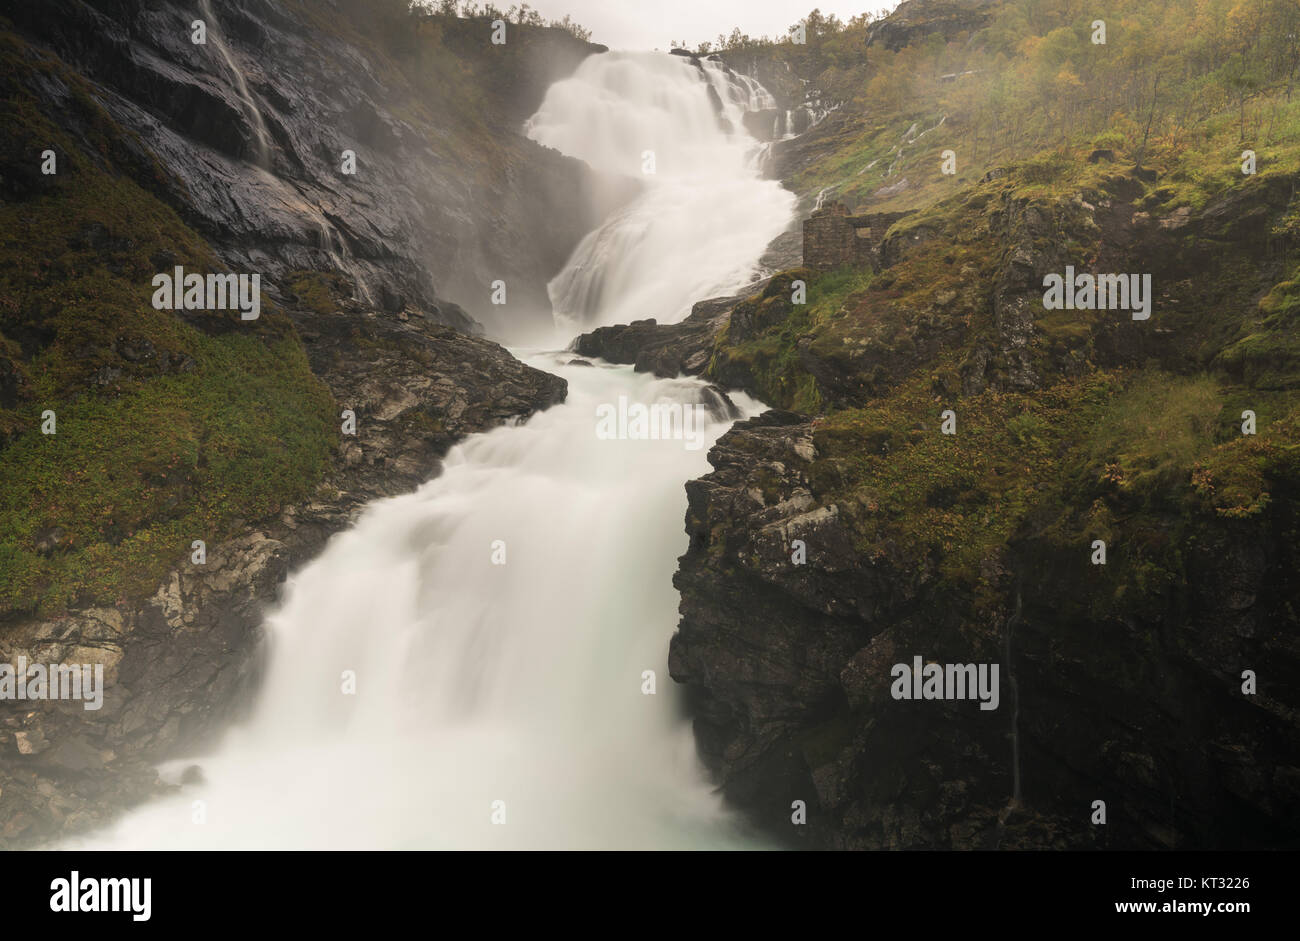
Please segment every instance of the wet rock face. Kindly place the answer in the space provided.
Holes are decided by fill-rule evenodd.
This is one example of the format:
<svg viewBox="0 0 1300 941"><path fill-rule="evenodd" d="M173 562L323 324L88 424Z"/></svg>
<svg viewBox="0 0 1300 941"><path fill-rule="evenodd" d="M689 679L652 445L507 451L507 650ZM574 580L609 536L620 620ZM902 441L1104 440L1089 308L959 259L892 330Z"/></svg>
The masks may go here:
<svg viewBox="0 0 1300 941"><path fill-rule="evenodd" d="M305 563L370 500L409 491L438 472L440 459L455 442L564 401L565 380L523 365L497 344L475 335L474 294L498 277L509 282L512 307L545 297L545 284L580 237L589 176L584 166L522 139L513 121L541 91L527 84L547 75L546 40L539 40L538 60L513 73L519 84L496 87L503 115L469 151L452 116L420 114L397 72L308 14L341 9L329 0L294 5L252 0L210 0L227 49L247 84L246 95L211 35L207 47L188 42L197 3L55 0L21 6L13 15L34 56L51 49L69 66L41 79L37 91L50 118L96 160L95 108L126 131L110 163L158 194L205 237L227 267L258 272L278 309L275 328L296 331L315 374L356 421L356 434L343 434L313 498L287 507L276 517L236 524L237 536L207 545L203 563L180 557L150 597L70 609L55 617L12 617L0 624L0 661L99 665L104 677L102 708L86 710L81 701L0 698L0 848L36 846L106 823L124 808L168 787L156 776L156 762L195 751L255 700L262 618L289 572ZM163 372L191 370L196 364L133 332L128 322L112 342L123 366L153 365ZM8 346L0 357L0 405L23 393L25 377ZM53 525L38 532L33 549L49 555L66 551L66 532ZM90 225L75 234L76 244L110 250L114 236L104 226ZM356 176L340 173L342 149L357 152ZM4 181L29 194L43 183L36 177ZM177 262L164 250L149 259L162 272ZM579 45L559 67L573 67L591 50ZM15 342L38 348L45 339L20 335ZM301 269L325 272L305 279L284 276ZM113 368L95 381L114 382Z"/></svg>
<svg viewBox="0 0 1300 941"><path fill-rule="evenodd" d="M1287 619L1288 574L1295 564L1295 546L1283 534L1294 522L1277 517L1262 531L1239 525L1203 526L1185 536L1188 548L1187 584L1163 612L1145 612L1120 619L1091 619L1060 600L1086 596L1078 566L1049 552L1035 538L1015 547L1016 564L1026 573L1024 616L1012 634L1013 663L1018 672L1023 777L1039 801L1054 793L1059 804L1106 799L1126 837L1124 845L1159 848L1226 848L1293 846L1300 796L1295 789L1295 758L1300 742L1293 707L1286 702L1292 658L1276 626ZM1242 671L1261 663L1278 685L1257 695L1242 695Z"/></svg>
<svg viewBox="0 0 1300 941"><path fill-rule="evenodd" d="M934 573L898 570L886 560L868 560L858 553L838 506L822 502L810 471L818 458L811 419L775 410L731 429L710 454L714 472L688 485L690 546L674 582L682 594L680 627L670 646L670 672L692 696L700 754L722 782L725 793L780 837L834 848L889 848L984 844L996 836L991 827L1010 787L1000 742L1007 726L970 703L896 703L888 697L891 665L937 648L932 640L922 648L915 641L925 586ZM948 827L969 821L971 806L982 800L986 826L970 837L950 838ZM959 627L951 613L924 628L949 636ZM807 825L791 825L792 806L801 801L807 809ZM799 542L810 548L806 563L794 564Z"/></svg>
<svg viewBox="0 0 1300 941"><path fill-rule="evenodd" d="M517 84L495 88L482 103L427 104L397 68L329 24L351 14L327 0L298 7L262 0L212 0L208 42L193 44L189 23L207 15L198 4L125 0L93 6L81 0L51 0L15 10L16 25L34 44L50 48L92 82L95 97L111 119L138 135L138 162L171 204L212 243L231 270L259 272L274 297L285 274L299 269L344 272L357 283L356 295L390 311L418 303L456 329L475 330L474 319L496 314L495 330L511 326L489 302L494 279L510 285L510 318L550 321L546 282L558 271L579 239L607 210L585 165L535 144L520 135L521 110L539 100L546 84L600 48L548 30L521 52ZM44 89L60 125L82 134L65 89ZM478 141L457 109L471 109L488 123ZM355 154L356 173L344 173L345 150Z"/></svg>

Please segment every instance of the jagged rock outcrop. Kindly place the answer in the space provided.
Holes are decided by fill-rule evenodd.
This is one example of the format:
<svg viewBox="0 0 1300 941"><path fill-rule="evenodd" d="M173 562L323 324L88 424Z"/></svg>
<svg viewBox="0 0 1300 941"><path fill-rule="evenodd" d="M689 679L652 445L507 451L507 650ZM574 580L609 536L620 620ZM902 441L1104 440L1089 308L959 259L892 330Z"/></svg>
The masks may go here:
<svg viewBox="0 0 1300 941"><path fill-rule="evenodd" d="M891 51L895 51L929 35L938 34L949 40L962 33L973 33L988 22L991 10L1001 0L904 0L889 14L871 25L867 41L869 46L879 45Z"/></svg>
<svg viewBox="0 0 1300 941"><path fill-rule="evenodd" d="M729 321L733 308L743 299L743 295L698 301L688 316L680 322L672 324L659 324L653 319L635 321L630 324L605 326L579 336L573 343L572 349L581 355L602 358L613 363L634 364L637 372L650 372L661 378L700 374L708 364L716 336Z"/></svg>
<svg viewBox="0 0 1300 941"><path fill-rule="evenodd" d="M1205 520L1178 536L1189 544L1185 586L1160 607L1100 618L1090 611L1098 570L1056 548L1034 524L981 564L986 588L1006 598L997 616L975 616L968 598L940 576L938 557L919 568L890 547L867 555L858 549L852 516L827 496L834 483L815 420L787 412L771 412L729 430L709 455L714 472L688 485L690 545L674 581L682 594L680 629L671 644L670 669L692 696L699 749L731 798L791 842L838 848L1099 848L1280 847L1295 843L1300 716L1285 689L1296 668L1288 574L1296 566L1294 491L1260 528ZM905 701L891 697L892 667L918 656L927 662L998 663L1002 668L999 708L983 712L972 700ZM1258 663L1281 683L1270 695L1243 696L1240 671ZM1091 824L1094 800L1106 801L1108 826ZM793 801L806 802L807 826L791 826ZM791 561L795 539L807 546L806 564Z"/></svg>
<svg viewBox="0 0 1300 941"><path fill-rule="evenodd" d="M990 847L1015 843L1014 835L1000 844L998 817L1012 793L1006 718L1010 711L982 712L972 702L894 702L889 695L890 667L917 654L940 659L966 628L959 612L928 596L935 588L935 573L862 556L838 505L823 501L814 466L819 457L814 422L791 412L771 412L729 430L709 456L714 472L688 485L687 529L691 542L674 582L682 594L682 621L670 647L670 671L692 696L699 749L729 796L779 836L834 848ZM799 539L809 548L808 564L792 565L792 543ZM809 808L807 826L789 825L795 800ZM980 655L998 660L998 637L991 632Z"/></svg>

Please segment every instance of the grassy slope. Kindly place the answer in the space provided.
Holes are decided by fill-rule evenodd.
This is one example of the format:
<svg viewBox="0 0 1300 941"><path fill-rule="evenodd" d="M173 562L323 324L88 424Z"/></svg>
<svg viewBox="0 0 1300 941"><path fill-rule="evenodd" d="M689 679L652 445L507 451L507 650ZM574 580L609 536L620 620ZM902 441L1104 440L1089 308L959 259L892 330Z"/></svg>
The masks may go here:
<svg viewBox="0 0 1300 941"><path fill-rule="evenodd" d="M973 349L993 333L992 280L1007 249L980 223L981 215L1002 202L987 190L1047 203L1067 199L1017 179L984 185L908 224L938 226L943 233L882 273L839 269L811 281L808 306L743 344L721 335L709 373L726 378L718 364L743 362L760 399L818 416L816 490L854 521L863 553L903 552L901 560L921 568L933 560L942 574L974 589L981 580L979 564L1029 526L1063 547L1085 552L1092 539L1125 540L1136 548L1111 560L1117 596L1148 593L1177 580L1176 534L1210 520L1250 520L1266 512L1274 488L1294 494L1300 486L1300 328L1295 274L1257 299L1257 272L1249 259L1226 259L1221 271L1238 271L1240 283L1218 283L1199 300L1193 284L1184 286L1178 311L1157 307L1153 318L1184 332L1173 350L1144 364L1099 366L1090 362L1097 315L1079 311L1037 312L1032 345L1043 388L1026 393L994 387L973 396L960 393L959 371ZM851 373L854 355L873 350L881 362L907 364L899 376L878 376L856 400L827 402L798 345ZM922 320L962 338L930 356L918 355L910 329ZM959 423L955 438L938 434L940 411L955 409ZM1240 434L1241 412L1248 407L1257 413L1257 436ZM1089 233L1079 232L1078 249L1090 249ZM1079 362L1079 369L1062 372L1061 362Z"/></svg>
<svg viewBox="0 0 1300 941"><path fill-rule="evenodd" d="M1246 209L1271 185L1294 188L1294 168L1300 165L1300 99L1277 87L1250 102L1258 133L1243 145L1241 115L1223 99L1193 127L1164 130L1145 141L1130 115L1078 113L1078 129L1057 137L1026 119L1024 132L983 137L980 160L952 177L940 174L940 150L975 153L977 107L956 84L917 81L897 109L881 97L845 103L841 132L793 184L803 193L831 185L872 211L916 209L890 232L902 244L914 232L928 237L885 272L842 270L821 274L809 284L809 302L757 336L720 335L708 375L724 381L739 371L766 402L818 416L816 488L825 502L838 504L853 523L862 552L937 570L954 584L980 593L982 564L1005 546L1030 535L1085 558L1093 538L1124 544L1106 570L1113 591L1095 604L1138 607L1181 578L1179 543L1210 527L1260 520L1280 494L1291 500L1300 488L1300 273L1296 253L1300 201L1256 217L1249 225L1266 227L1270 251L1220 236L1206 271L1159 283L1152 327L1170 335L1148 359L1098 356L1099 315L1087 312L1035 310L1031 354L1041 389L1011 392L996 361L989 390L964 396L959 376L975 349L997 343L992 296L1015 248L997 222L1012 203L1057 220L1060 242L1033 248L1060 251L1083 269L1103 258L1101 270L1133 270L1129 250L1080 213L1079 202L1123 201L1159 220L1238 196ZM817 375L827 367L863 378L861 391L827 388ZM914 122L924 130L946 114L947 122L898 156L897 142ZM891 182L907 176L909 188L889 198L873 197L897 157ZM1242 176L1239 155L1245 145L1257 150L1259 175ZM958 413L957 437L939 435L939 413L949 407ZM906 50L860 78L878 88L889 63L916 59ZM1249 407L1258 414L1258 435L1240 434L1241 412ZM1139 161L1160 173L1156 182L1143 182L1127 170ZM1116 151L1116 162L1085 159L1099 145ZM1175 234L1179 250L1193 250L1202 235ZM934 347L917 347L926 333L944 338ZM1187 94L1209 96L1192 75ZM992 181L979 181L994 166L1008 171Z"/></svg>
<svg viewBox="0 0 1300 941"><path fill-rule="evenodd" d="M218 270L209 247L148 188L161 169L143 165L79 79L54 59L38 58L10 35L0 36L0 121L6 129L2 172L6 179L28 179L32 185L0 206L0 350L16 378L0 416L0 615L28 611L50 614L75 602L113 603L151 591L166 568L185 558L192 540L216 541L234 532L240 521L260 519L309 494L323 473L332 444L333 404L323 385L312 376L299 343L285 317L265 308L259 321L241 326L214 315L193 325L150 305L152 276L176 263L191 271ZM37 78L64 84L71 92L66 124L41 113L28 88ZM58 153L58 174L36 177L43 149ZM47 408L57 415L57 434L42 434L40 417Z"/></svg>

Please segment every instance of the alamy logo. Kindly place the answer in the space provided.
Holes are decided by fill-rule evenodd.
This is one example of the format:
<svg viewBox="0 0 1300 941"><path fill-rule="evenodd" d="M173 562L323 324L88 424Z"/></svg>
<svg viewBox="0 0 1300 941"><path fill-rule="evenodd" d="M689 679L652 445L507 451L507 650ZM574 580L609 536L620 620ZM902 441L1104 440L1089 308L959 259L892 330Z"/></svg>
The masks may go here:
<svg viewBox="0 0 1300 941"><path fill-rule="evenodd" d="M699 450L705 442L704 428L707 422L707 408L701 404L684 405L680 403L657 403L650 405L629 402L626 396L620 394L617 405L605 402L596 407L596 438L603 440L683 440L687 450Z"/></svg>
<svg viewBox="0 0 1300 941"><path fill-rule="evenodd" d="M260 274L209 274L205 276L197 273L185 274L182 267L177 266L172 274L160 273L153 278L151 283L156 289L152 299L153 308L160 310L240 310L242 320L256 320L260 313Z"/></svg>
<svg viewBox="0 0 1300 941"><path fill-rule="evenodd" d="M50 909L54 912L131 912L133 920L139 922L148 921L151 916L151 878L117 878L81 879L78 871L73 870L69 879L59 878L52 881L50 885L51 890Z"/></svg>
<svg viewBox="0 0 1300 941"><path fill-rule="evenodd" d="M1095 276L1087 272L1076 275L1074 266L1066 266L1064 276L1052 272L1044 277L1043 286L1047 288L1042 299L1046 310L1132 310L1132 320L1146 320L1150 317L1152 298L1152 276L1148 274L1101 274Z"/></svg>
<svg viewBox="0 0 1300 941"><path fill-rule="evenodd" d="M891 670L891 695L896 700L938 700L978 699L982 711L996 710L999 703L999 664L923 664L923 658L917 655L911 667L904 663L895 664Z"/></svg>
<svg viewBox="0 0 1300 941"><path fill-rule="evenodd" d="M26 656L19 656L16 665L0 661L0 700L82 700L84 711L98 711L103 705L103 664L44 664L38 663L28 664Z"/></svg>

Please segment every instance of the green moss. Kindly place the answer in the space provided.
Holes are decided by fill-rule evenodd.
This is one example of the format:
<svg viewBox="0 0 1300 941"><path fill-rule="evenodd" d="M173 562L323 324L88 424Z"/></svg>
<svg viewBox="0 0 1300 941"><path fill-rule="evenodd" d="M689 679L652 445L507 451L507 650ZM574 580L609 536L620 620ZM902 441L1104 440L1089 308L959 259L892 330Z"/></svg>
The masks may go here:
<svg viewBox="0 0 1300 941"><path fill-rule="evenodd" d="M28 182L25 195L0 206L0 354L19 376L14 407L0 411L5 446L0 451L0 615L26 610L51 615L74 603L123 601L152 591L166 568L183 560L194 538L212 543L237 531L237 522L263 519L311 493L324 473L333 442L333 404L325 387L313 376L290 323L269 304L257 322L243 323L231 312L191 314L192 322L153 307L151 278L175 265L199 272L218 270L213 252L151 189L161 180L155 163L141 161L78 78L54 59L30 59L11 37L0 39L0 117L6 128L0 175ZM53 120L38 110L26 85L39 78L69 87L72 113ZM58 154L58 173L49 177L32 174L46 148ZM57 433L42 434L41 414L48 409L56 415ZM59 128L81 126L81 137Z"/></svg>
<svg viewBox="0 0 1300 941"><path fill-rule="evenodd" d="M1035 396L988 392L950 404L935 400L926 377L917 376L872 406L833 413L817 429L813 440L823 461L814 483L826 500L850 507L860 551L871 558L890 558L897 566L922 566L928 558L938 559L941 573L954 584L976 585L980 562L997 547L1005 544L1039 500L1037 484L1058 472L1062 445L1078 435L1083 408L1104 393L1108 383L1103 375L1066 382ZM940 434L940 413L950 405L957 414L957 434Z"/></svg>
<svg viewBox="0 0 1300 941"><path fill-rule="evenodd" d="M1085 576L1087 567L1069 568L1080 581L1080 598L1090 617L1157 615L1177 602L1179 588L1186 580L1184 550L1225 520L1258 518L1267 513L1278 486L1295 493L1294 443L1300 404L1293 398L1233 390L1213 376L1178 376L1147 368L1125 379L1124 386L1081 414L1082 437L1063 462L1042 506L1037 511L1037 553L1054 551L1073 560L1085 557L1092 539L1105 539L1109 549L1107 567ZM1261 414L1257 436L1242 436L1238 417L1242 398L1255 402ZM1101 580L1106 590L1084 584L1083 579Z"/></svg>
<svg viewBox="0 0 1300 941"><path fill-rule="evenodd" d="M1023 163L1019 168L1020 178L1029 183L1051 183L1065 178L1076 165L1069 155L1059 149L1038 154Z"/></svg>
<svg viewBox="0 0 1300 941"><path fill-rule="evenodd" d="M1208 376L1180 377L1153 370L1139 373L1122 393L1108 400L1087 441L1086 459L1087 465L1107 487L1135 502L1169 496L1187 484L1194 459L1212 447L1223 406L1223 392L1218 382Z"/></svg>
<svg viewBox="0 0 1300 941"><path fill-rule="evenodd" d="M728 324L716 339L713 357L705 373L706 377L733 384L738 372L748 378L745 384L768 404L815 414L823 409L823 395L816 381L800 364L798 347L801 340L812 337L816 328L829 324L845 316L844 304L855 294L868 288L874 276L870 271L844 268L821 274L806 268L775 274L761 293L737 305L741 316L769 325L755 336L739 339ZM791 282L803 279L806 287L806 304L790 304Z"/></svg>
<svg viewBox="0 0 1300 941"><path fill-rule="evenodd" d="M1276 284L1259 303L1257 316L1243 326L1242 335L1222 351L1217 358L1218 364L1250 385L1265 389L1300 389L1300 268L1292 278Z"/></svg>
<svg viewBox="0 0 1300 941"><path fill-rule="evenodd" d="M1061 381L1034 394L988 392L951 402L935 398L928 376L917 375L868 407L836 411L819 422L813 438L820 458L808 471L821 501L840 505L864 556L908 570L934 565L948 587L978 592L982 563L1030 532L1068 554L1086 552L1091 540L1123 534L1127 553L1107 571L1114 590L1107 598L1150 599L1173 584L1182 568L1178 532L1217 518L1244 518L1264 513L1278 480L1294 480L1298 459L1295 453L1296 402L1288 398L1265 399L1260 407L1269 414L1256 437L1244 437L1223 412L1237 408L1235 395L1210 376L1180 377L1151 368L1131 374L1103 372ZM940 412L951 406L957 414L957 435L940 434Z"/></svg>
<svg viewBox="0 0 1300 941"><path fill-rule="evenodd" d="M397 424L400 434L404 437L420 437L425 438L443 435L447 432L445 422L441 417L433 415L419 409L409 409L397 418Z"/></svg>
<svg viewBox="0 0 1300 941"><path fill-rule="evenodd" d="M291 274L288 281L289 286L301 305L319 314L325 315L336 313L338 309L335 295L347 280L343 275L332 273L309 271L298 271Z"/></svg>
<svg viewBox="0 0 1300 941"><path fill-rule="evenodd" d="M109 602L150 592L165 569L181 560L192 539L213 543L235 532L234 521L262 519L309 495L323 474L333 440L332 399L310 372L300 346L287 340L270 345L251 337L197 338L197 367L186 374L157 378L117 398L85 396L74 402L56 403L57 434L26 433L0 455L0 612L34 608L46 615L75 602ZM56 528L62 532L54 551L38 552L37 536Z"/></svg>

